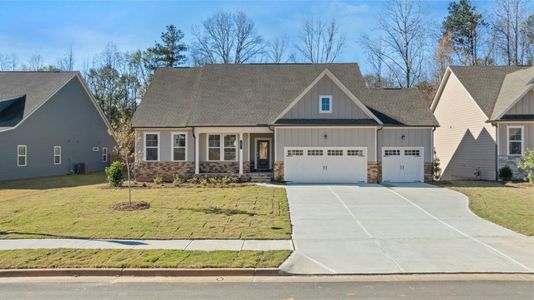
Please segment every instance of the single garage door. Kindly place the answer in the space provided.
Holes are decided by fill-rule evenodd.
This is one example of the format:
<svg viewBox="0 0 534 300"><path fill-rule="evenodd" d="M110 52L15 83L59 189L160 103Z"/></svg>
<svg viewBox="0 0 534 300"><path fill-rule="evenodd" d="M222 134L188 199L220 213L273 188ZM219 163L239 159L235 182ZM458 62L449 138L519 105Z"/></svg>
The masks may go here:
<svg viewBox="0 0 534 300"><path fill-rule="evenodd" d="M286 181L298 183L355 183L367 181L367 147L286 147L284 150L285 154L284 161L284 177Z"/></svg>
<svg viewBox="0 0 534 300"><path fill-rule="evenodd" d="M419 147L382 147L382 181L395 182L424 182L424 161L423 148Z"/></svg>

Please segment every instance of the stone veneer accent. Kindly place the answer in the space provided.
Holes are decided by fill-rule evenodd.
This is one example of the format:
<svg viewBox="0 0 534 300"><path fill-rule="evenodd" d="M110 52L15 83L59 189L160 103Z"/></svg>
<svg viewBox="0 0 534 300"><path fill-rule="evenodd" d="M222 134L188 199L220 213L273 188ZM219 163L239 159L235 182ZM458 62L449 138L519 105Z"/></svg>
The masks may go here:
<svg viewBox="0 0 534 300"><path fill-rule="evenodd" d="M251 165L252 165L251 161L243 161L243 171L244 173L248 173L251 172Z"/></svg>
<svg viewBox="0 0 534 300"><path fill-rule="evenodd" d="M137 165L136 172L136 181L152 181L157 174L161 175L165 181L172 181L174 175L176 175L187 178L192 177L195 169L194 162L141 162Z"/></svg>
<svg viewBox="0 0 534 300"><path fill-rule="evenodd" d="M277 161L274 163L273 170L273 174L275 181L279 175L284 176L284 165L283 161Z"/></svg>
<svg viewBox="0 0 534 300"><path fill-rule="evenodd" d="M517 163L521 161L521 156L510 156L502 155L498 157L497 174L501 168L507 165L510 167L513 173L513 179L522 179L526 177L528 175L523 171L519 169L518 170Z"/></svg>
<svg viewBox="0 0 534 300"><path fill-rule="evenodd" d="M379 183L381 180L381 162L368 162L367 165L367 182L370 183Z"/></svg>
<svg viewBox="0 0 534 300"><path fill-rule="evenodd" d="M433 170L432 163L430 162L425 162L424 165L424 182L432 182L433 180L433 173L432 168Z"/></svg>
<svg viewBox="0 0 534 300"><path fill-rule="evenodd" d="M200 173L220 173L218 174L227 173L239 173L239 162L235 161L212 161L208 162L206 161L204 162L200 162L199 169L200 167Z"/></svg>

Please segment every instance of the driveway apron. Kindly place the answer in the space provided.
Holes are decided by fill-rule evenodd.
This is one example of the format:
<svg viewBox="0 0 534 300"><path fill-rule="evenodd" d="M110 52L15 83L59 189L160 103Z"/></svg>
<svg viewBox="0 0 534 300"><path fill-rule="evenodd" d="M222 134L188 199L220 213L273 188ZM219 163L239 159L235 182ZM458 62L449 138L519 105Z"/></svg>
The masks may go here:
<svg viewBox="0 0 534 300"><path fill-rule="evenodd" d="M466 197L459 193L425 184L397 184L389 186L367 184L363 185L289 185L287 189L292 222L295 252L281 267L284 272L297 274L365 274L485 272L532 272L534 268L534 240L479 218L469 211Z"/></svg>

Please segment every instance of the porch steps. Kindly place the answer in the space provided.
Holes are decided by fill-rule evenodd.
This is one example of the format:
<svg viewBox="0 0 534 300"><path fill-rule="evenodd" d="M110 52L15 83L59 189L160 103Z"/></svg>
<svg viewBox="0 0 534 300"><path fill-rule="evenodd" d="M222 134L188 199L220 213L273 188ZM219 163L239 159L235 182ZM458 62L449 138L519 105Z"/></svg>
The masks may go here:
<svg viewBox="0 0 534 300"><path fill-rule="evenodd" d="M266 172L263 172L259 173L251 173L249 174L251 183L252 182L271 182L273 174L271 173Z"/></svg>

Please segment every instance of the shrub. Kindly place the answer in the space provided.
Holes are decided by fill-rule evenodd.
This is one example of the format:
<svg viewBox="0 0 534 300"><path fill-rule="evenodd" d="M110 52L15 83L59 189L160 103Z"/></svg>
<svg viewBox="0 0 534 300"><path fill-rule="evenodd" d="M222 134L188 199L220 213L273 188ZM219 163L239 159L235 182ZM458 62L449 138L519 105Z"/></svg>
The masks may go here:
<svg viewBox="0 0 534 300"><path fill-rule="evenodd" d="M173 184L176 188L177 187L183 184L186 181L183 178L178 175L173 175Z"/></svg>
<svg viewBox="0 0 534 300"><path fill-rule="evenodd" d="M224 176L224 177L220 179L221 184L226 185L230 184L232 181L232 179L226 176Z"/></svg>
<svg viewBox="0 0 534 300"><path fill-rule="evenodd" d="M154 184L159 185L161 185L163 182L163 177L159 174L157 174L154 178L153 180Z"/></svg>
<svg viewBox="0 0 534 300"><path fill-rule="evenodd" d="M532 150L527 150L521 158L521 161L517 164L518 168L522 170L527 173L527 177L529 181L529 182L534 184L534 149L530 149Z"/></svg>
<svg viewBox="0 0 534 300"><path fill-rule="evenodd" d="M433 180L437 181L438 180L440 179L441 175L440 159L437 157L435 151L434 153L434 159L432 163L432 170Z"/></svg>
<svg viewBox="0 0 534 300"><path fill-rule="evenodd" d="M122 186L123 182L125 181L123 171L124 166L121 162L117 161L114 161L111 165L111 166L105 168L105 172L107 176L107 182L111 185L109 186L118 187Z"/></svg>
<svg viewBox="0 0 534 300"><path fill-rule="evenodd" d="M207 186L208 182L209 181L205 178L200 178L199 182L203 187Z"/></svg>
<svg viewBox="0 0 534 300"><path fill-rule="evenodd" d="M284 181L284 178L282 174L278 174L277 176L276 174L275 181L280 183Z"/></svg>
<svg viewBox="0 0 534 300"><path fill-rule="evenodd" d="M218 179L215 177L210 177L208 180L210 184L215 185L219 183Z"/></svg>
<svg viewBox="0 0 534 300"><path fill-rule="evenodd" d="M499 178L503 180L504 181L509 181L512 179L513 173L511 168L507 165L503 167L499 170Z"/></svg>

